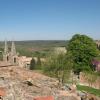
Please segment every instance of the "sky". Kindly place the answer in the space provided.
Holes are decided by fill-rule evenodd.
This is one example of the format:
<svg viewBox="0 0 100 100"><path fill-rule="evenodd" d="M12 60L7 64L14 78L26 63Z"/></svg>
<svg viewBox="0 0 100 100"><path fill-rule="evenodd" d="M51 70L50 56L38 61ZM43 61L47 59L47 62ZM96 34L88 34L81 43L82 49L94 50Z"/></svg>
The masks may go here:
<svg viewBox="0 0 100 100"><path fill-rule="evenodd" d="M18 40L69 40L75 33L85 34L95 39L100 39L100 0L0 0L0 40L4 40L5 38L9 40L13 40L11 39Z"/></svg>

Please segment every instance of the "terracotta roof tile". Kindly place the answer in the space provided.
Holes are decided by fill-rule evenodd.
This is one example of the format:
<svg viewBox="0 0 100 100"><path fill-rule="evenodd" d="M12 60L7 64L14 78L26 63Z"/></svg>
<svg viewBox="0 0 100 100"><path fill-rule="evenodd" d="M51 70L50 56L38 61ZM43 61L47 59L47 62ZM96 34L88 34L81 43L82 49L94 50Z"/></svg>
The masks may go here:
<svg viewBox="0 0 100 100"><path fill-rule="evenodd" d="M35 100L54 100L54 97L52 96L48 96L46 97L39 97L32 99Z"/></svg>
<svg viewBox="0 0 100 100"><path fill-rule="evenodd" d="M4 88L0 87L0 96L5 96L6 94L6 92Z"/></svg>

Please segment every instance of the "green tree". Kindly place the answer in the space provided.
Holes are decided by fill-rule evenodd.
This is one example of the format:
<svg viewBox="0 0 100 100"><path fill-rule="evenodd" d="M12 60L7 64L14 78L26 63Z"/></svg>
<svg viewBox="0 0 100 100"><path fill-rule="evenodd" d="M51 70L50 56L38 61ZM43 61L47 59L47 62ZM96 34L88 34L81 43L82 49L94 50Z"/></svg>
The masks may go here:
<svg viewBox="0 0 100 100"><path fill-rule="evenodd" d="M36 64L34 59L33 57L30 63L30 70L34 70L36 66Z"/></svg>
<svg viewBox="0 0 100 100"><path fill-rule="evenodd" d="M69 55L68 54L66 55L61 53L59 54L54 54L54 53L50 55L49 56L46 60L45 67L44 68L44 72L48 75L52 77L54 77L58 79L61 84L65 83L68 79L70 75L70 72L72 67L72 63Z"/></svg>
<svg viewBox="0 0 100 100"><path fill-rule="evenodd" d="M68 53L69 51L72 55L72 57L74 64L74 71L78 73L81 71L86 70L91 70L91 62L95 56L96 57L98 55L98 51L95 41L91 38L85 35L84 35L77 34L72 37L72 38L69 42L67 47Z"/></svg>
<svg viewBox="0 0 100 100"><path fill-rule="evenodd" d="M36 69L41 69L41 60L39 56L37 58Z"/></svg>

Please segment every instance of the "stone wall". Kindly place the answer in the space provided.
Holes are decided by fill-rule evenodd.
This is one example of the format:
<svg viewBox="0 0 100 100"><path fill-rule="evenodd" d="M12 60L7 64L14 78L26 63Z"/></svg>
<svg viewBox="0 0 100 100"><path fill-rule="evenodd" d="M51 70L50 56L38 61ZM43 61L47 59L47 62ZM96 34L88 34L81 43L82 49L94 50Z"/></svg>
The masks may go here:
<svg viewBox="0 0 100 100"><path fill-rule="evenodd" d="M100 45L100 40L97 40L95 41L97 45Z"/></svg>

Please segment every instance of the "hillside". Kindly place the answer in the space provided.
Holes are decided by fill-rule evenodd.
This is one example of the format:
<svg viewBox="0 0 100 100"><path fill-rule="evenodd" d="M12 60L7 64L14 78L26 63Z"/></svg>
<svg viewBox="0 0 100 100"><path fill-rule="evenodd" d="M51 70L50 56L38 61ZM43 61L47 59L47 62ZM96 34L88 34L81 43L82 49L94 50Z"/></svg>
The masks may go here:
<svg viewBox="0 0 100 100"><path fill-rule="evenodd" d="M55 47L62 47L66 46L67 42L68 41L60 40L31 40L27 41L15 41L17 52L19 52L20 55L27 56L32 56L37 54L37 52L41 53L42 56L45 56L46 53L51 50ZM4 42L0 42L0 50L3 51L4 46ZM11 46L11 41L8 42L9 50Z"/></svg>

